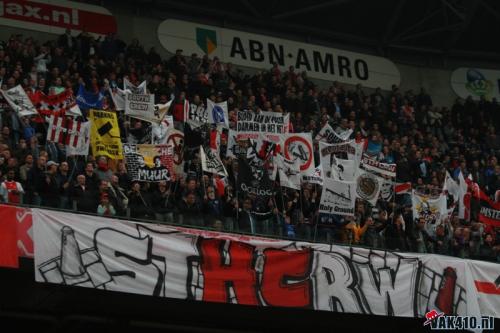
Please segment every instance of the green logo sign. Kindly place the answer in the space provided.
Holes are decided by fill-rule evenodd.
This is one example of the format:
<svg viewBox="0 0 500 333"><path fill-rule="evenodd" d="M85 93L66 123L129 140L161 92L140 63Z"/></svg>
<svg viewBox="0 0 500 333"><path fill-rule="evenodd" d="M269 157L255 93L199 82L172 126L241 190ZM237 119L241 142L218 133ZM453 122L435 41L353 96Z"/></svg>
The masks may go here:
<svg viewBox="0 0 500 333"><path fill-rule="evenodd" d="M210 54L217 48L217 38L216 31L202 28L196 28L196 38L197 44L205 53L209 55Z"/></svg>
<svg viewBox="0 0 500 333"><path fill-rule="evenodd" d="M475 69L470 69L467 71L466 78L467 80L466 87L468 91L477 96L483 96L487 97L491 92L493 88L493 83L485 78L485 77L479 70Z"/></svg>

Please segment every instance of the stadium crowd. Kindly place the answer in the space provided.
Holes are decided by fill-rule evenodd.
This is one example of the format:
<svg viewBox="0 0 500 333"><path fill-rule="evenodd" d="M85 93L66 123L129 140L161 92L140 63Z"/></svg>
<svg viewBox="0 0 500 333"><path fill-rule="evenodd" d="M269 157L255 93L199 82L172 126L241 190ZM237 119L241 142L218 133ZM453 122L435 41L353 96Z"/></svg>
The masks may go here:
<svg viewBox="0 0 500 333"><path fill-rule="evenodd" d="M3 91L21 84L28 93L39 90L49 95L71 89L76 92L81 83L89 90L106 92L103 109L114 110L113 102L106 87L122 87L124 76L135 84L147 80L147 88L158 104L173 100L170 110L177 128L182 129L184 100L200 105L208 98L214 101L228 100L230 127L235 127L236 110L269 111L290 114L290 131L313 133L313 139L327 121L338 132L353 128L352 138L369 140L365 151L379 161L397 164L397 183L411 182L417 191L430 195L442 193L446 169L456 180L460 171L474 180L493 200L500 201L500 177L500 106L497 101L458 99L451 108L434 105L431 96L424 90L402 92L396 84L389 93L377 89L370 93L360 85L350 90L336 81L324 90L308 78L306 72L298 72L292 67L284 71L277 66L249 75L216 57L185 55L181 49L165 61L153 47L146 52L137 39L127 45L114 34L97 40L84 32L75 37L69 31L57 39L42 44L30 37L15 35L0 44L0 79ZM478 205L473 199L471 221L460 220L456 212L431 234L427 233L422 222L413 218L409 195L394 196L390 201L379 200L374 207L363 201L357 201L355 218L318 214L321 186L303 183L301 191L277 187L276 195L269 200L253 196L243 196L235 191L235 178L238 173L238 161L226 157L227 132L221 138L221 157L230 176L222 190L212 175L202 173L197 149L189 149L191 133L185 135L184 167L185 175L174 182L142 183L131 181L124 162L111 160L103 156L67 157L63 146L46 142L46 125L32 117L20 117L4 101L0 106L0 154L1 200L5 202L74 210L108 216L128 217L149 221L211 227L220 230L267 234L282 237L358 245L424 253L435 253L496 261L500 261L500 228L491 228L477 221ZM149 142L150 125L143 121L129 118L118 112L122 141ZM209 140L208 133L201 133L202 140Z"/></svg>

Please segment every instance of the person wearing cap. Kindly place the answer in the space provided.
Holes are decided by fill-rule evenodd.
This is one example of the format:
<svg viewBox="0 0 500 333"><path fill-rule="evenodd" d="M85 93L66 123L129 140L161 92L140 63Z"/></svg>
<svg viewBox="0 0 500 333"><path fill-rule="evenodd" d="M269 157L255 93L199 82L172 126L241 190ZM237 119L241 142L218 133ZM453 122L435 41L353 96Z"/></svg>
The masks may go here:
<svg viewBox="0 0 500 333"><path fill-rule="evenodd" d="M102 192L100 196L100 203L98 206L97 210L97 214L103 216L113 216L116 214L116 210L110 202L108 193L104 192Z"/></svg>
<svg viewBox="0 0 500 333"><path fill-rule="evenodd" d="M48 207L57 208L59 205L59 197L60 191L57 179L57 173L59 164L51 160L47 162L47 168L45 176L45 180L42 193L42 197L43 199L42 204Z"/></svg>

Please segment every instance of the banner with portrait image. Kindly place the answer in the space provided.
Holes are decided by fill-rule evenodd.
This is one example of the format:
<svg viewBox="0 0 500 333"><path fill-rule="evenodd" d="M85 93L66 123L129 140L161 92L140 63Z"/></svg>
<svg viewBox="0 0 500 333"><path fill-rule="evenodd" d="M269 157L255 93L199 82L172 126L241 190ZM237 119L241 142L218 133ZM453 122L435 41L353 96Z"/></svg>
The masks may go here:
<svg viewBox="0 0 500 333"><path fill-rule="evenodd" d="M200 145L200 158L202 166L202 171L226 177L228 176L227 172L220 158L216 152L209 147L205 149Z"/></svg>
<svg viewBox="0 0 500 333"><path fill-rule="evenodd" d="M431 197L423 195L417 194L417 191L412 191L412 196L413 218L417 220L424 219L426 225L425 227L428 232L431 236L435 236L435 231L437 226L443 223L443 219L448 217L447 210L447 200L446 195L442 194L437 197Z"/></svg>
<svg viewBox="0 0 500 333"><path fill-rule="evenodd" d="M323 168L324 174L331 173L332 168L335 158L340 158L353 161L353 166L356 170L358 168L360 159L363 151L363 147L362 143L358 143L351 139L350 141L342 143L333 144L329 144L321 141L319 143L319 150L320 162Z"/></svg>
<svg viewBox="0 0 500 333"><path fill-rule="evenodd" d="M164 181L170 181L175 179L173 169L173 149L171 145L158 145L142 144L138 145L130 144L123 144L123 150L128 174L133 181L155 182Z"/></svg>

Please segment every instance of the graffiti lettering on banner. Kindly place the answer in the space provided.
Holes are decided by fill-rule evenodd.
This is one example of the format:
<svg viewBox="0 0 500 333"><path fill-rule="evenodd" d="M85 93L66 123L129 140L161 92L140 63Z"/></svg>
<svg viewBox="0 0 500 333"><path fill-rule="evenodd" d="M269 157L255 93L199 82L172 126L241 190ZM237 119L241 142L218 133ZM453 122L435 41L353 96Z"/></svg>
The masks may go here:
<svg viewBox="0 0 500 333"><path fill-rule="evenodd" d="M155 182L173 180L173 149L171 145L140 145L124 144L123 147L126 164L128 173L132 180L136 181Z"/></svg>
<svg viewBox="0 0 500 333"><path fill-rule="evenodd" d="M203 125L208 123L208 112L204 105L199 105L191 103L188 108L185 121L187 122L195 128Z"/></svg>
<svg viewBox="0 0 500 333"><path fill-rule="evenodd" d="M349 182L337 181L330 178L324 178L323 183L324 181L321 199L319 207L319 212L322 213L350 216L354 216L355 203L356 197L356 184L353 182Z"/></svg>
<svg viewBox="0 0 500 333"><path fill-rule="evenodd" d="M117 116L115 112L110 112L99 110L90 110L89 119L91 122L90 143L92 147L92 151L95 156L106 156L115 159L123 159L122 146L120 135L120 131L117 119Z"/></svg>
<svg viewBox="0 0 500 333"><path fill-rule="evenodd" d="M285 158L294 161L298 161L300 165L300 172L307 174L312 174L314 171L314 155L312 141L312 137L311 133L296 133L292 134L286 134L284 144L284 154Z"/></svg>
<svg viewBox="0 0 500 333"><path fill-rule="evenodd" d="M275 240L154 224L140 223L94 216L81 217L75 214L38 209L33 209L35 257L34 264L36 281L120 292L198 301L241 304L266 307L281 306L303 308L326 311L404 317L419 317L424 321L428 310L438 305L440 311L454 315L491 315L500 318L500 301L496 295L483 293L490 284L494 287L498 272L497 264L450 257L445 258L431 254L413 254L354 247Z"/></svg>
<svg viewBox="0 0 500 333"><path fill-rule="evenodd" d="M281 134L288 133L289 115L285 115L278 113L260 111L262 112L257 113L250 111L238 111L237 132L257 132L264 133Z"/></svg>
<svg viewBox="0 0 500 333"><path fill-rule="evenodd" d="M390 177L396 177L396 164L392 164L384 163L380 162L369 157L368 155L364 154L361 161L361 164L364 169L367 170L374 172L378 174L383 175Z"/></svg>

